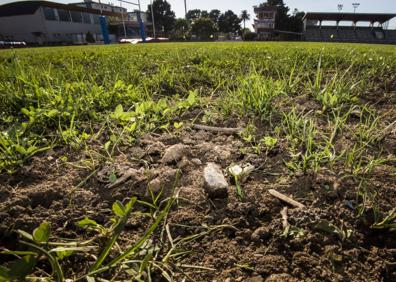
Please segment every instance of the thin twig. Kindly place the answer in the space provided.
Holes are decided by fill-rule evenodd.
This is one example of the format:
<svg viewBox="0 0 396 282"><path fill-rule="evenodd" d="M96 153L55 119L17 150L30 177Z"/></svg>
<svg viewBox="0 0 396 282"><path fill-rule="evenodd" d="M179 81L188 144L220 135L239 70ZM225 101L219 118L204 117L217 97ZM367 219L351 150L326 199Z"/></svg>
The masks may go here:
<svg viewBox="0 0 396 282"><path fill-rule="evenodd" d="M196 124L195 123L192 127L195 129L209 131L221 133L233 135L231 134L237 134L242 132L244 130L241 128L234 128L216 127L208 126Z"/></svg>
<svg viewBox="0 0 396 282"><path fill-rule="evenodd" d="M284 202L289 204L297 208L305 208L305 205L301 204L303 203L298 202L287 196L273 189L270 189L268 192L273 196Z"/></svg>

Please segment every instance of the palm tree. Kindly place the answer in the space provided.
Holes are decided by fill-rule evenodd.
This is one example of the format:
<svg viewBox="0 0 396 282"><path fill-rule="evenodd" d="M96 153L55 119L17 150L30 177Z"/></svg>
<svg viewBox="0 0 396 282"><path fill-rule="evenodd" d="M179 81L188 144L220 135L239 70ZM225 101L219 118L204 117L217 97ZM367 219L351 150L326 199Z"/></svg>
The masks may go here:
<svg viewBox="0 0 396 282"><path fill-rule="evenodd" d="M241 14L241 19L243 20L244 28L245 30L246 28L245 22L248 20L250 20L250 15L249 15L247 10L243 10Z"/></svg>

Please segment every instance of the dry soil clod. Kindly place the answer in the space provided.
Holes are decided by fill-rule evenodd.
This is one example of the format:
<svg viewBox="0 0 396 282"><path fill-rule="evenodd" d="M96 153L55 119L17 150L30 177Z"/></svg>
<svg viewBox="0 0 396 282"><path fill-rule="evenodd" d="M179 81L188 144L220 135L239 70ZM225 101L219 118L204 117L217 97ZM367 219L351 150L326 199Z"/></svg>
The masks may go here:
<svg viewBox="0 0 396 282"><path fill-rule="evenodd" d="M186 153L187 146L186 146L182 144L178 144L171 146L165 150L165 152L161 160L162 163L165 164L169 164L175 162L177 162L182 159L182 158Z"/></svg>
<svg viewBox="0 0 396 282"><path fill-rule="evenodd" d="M106 186L107 189L112 189L117 187L123 184L129 180L129 179L138 174L139 174L139 171L135 169L131 168L128 169L128 170L123 173L121 177L117 179L114 183L111 183L107 185Z"/></svg>

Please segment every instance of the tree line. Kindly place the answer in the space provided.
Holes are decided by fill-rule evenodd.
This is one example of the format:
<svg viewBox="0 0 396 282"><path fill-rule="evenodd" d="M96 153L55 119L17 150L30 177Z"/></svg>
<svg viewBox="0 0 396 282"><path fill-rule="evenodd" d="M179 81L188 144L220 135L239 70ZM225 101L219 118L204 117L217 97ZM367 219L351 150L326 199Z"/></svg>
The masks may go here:
<svg viewBox="0 0 396 282"><path fill-rule="evenodd" d="M254 33L249 30L246 26L246 21L250 21L251 17L247 10L244 10L238 15L231 10L223 12L217 9L209 11L197 9L189 10L184 18L176 18L175 12L171 9L171 5L165 0L154 0L152 4L154 13L154 22L157 33L175 40L188 40L194 35L201 40L209 40L214 38L215 34L221 33L228 35L241 35L248 39L254 39ZM276 27L278 29L286 31L300 32L302 28L302 19L305 13L294 10L293 14L289 14L290 9L284 4L283 0L269 0L259 5L264 6L272 6L277 8ZM151 11L152 11L151 5L148 5L147 12L148 21L151 21L152 17Z"/></svg>

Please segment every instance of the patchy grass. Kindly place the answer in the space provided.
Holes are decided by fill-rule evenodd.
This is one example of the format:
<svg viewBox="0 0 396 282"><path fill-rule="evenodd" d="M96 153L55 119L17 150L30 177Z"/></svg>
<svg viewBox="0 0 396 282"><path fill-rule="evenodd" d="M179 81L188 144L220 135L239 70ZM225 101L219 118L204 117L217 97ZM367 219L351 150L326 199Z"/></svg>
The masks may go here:
<svg viewBox="0 0 396 282"><path fill-rule="evenodd" d="M214 240L254 245L257 240L247 235L260 226L270 226L268 238L272 238L263 257L269 252L283 263L301 249L292 247L282 255L281 246L292 240L303 240L302 234L313 240L330 236L347 250L375 246L382 248L384 254L394 246L395 215L396 87L396 46L304 43L212 43L173 44L94 46L4 50L0 52L0 173L5 185L0 184L1 209L5 214L5 225L0 228L2 252L0 280L43 278L57 280L129 279L133 277L138 281L176 280L181 279L203 281L235 275L246 277L286 272L298 279L336 280L345 274L351 279L392 280L396 275L386 263L375 271L363 267L357 272L338 265L340 254L325 258L331 262L325 272L313 274L299 265L299 271L259 268L264 263L241 252L235 262L225 265L216 260L231 249L215 250L205 258L198 253ZM197 208L178 188L188 187L203 188L192 179L199 179L204 162L213 161L211 154L224 147L231 152L214 158L226 168L239 163L242 167L251 161L255 168L251 176L242 177L228 170L231 182L236 186L222 202L203 200ZM153 170L163 169L157 175L173 169L176 164L165 166L158 160L164 149L176 141L190 146L190 158L200 159L197 166L188 168L179 163L181 185L175 182L170 192L163 187L156 194L151 191ZM284 230L275 220L279 211L266 193L267 186L273 185L306 201L308 209L305 215L294 214L296 219ZM192 129L194 123L216 126L244 128L235 138L221 140ZM71 213L72 224L60 224L61 219L56 217L42 223L43 215L58 208ZM192 206L198 222L193 224L177 223ZM42 201L30 200L29 189L43 188ZM102 182L124 185L125 190L107 192ZM304 251L309 255L328 256L320 244L321 251ZM267 205L276 207L262 220L260 209L268 209ZM112 204L102 209L92 206L90 202ZM32 226L19 223L28 214ZM53 175L45 175L42 163L49 167ZM28 196L14 201L11 196L24 193ZM205 155L200 146L205 143L211 148ZM90 213L100 217L100 223L89 217ZM133 154L138 148L145 148L143 154ZM131 170L140 177L125 176ZM15 213L16 225L8 224ZM87 202L82 203L79 195L86 195ZM384 260L387 255L378 255L375 259ZM163 141L161 136L170 136L170 141ZM344 215L333 209L347 210ZM302 187L294 187L304 179ZM235 208L223 214L233 204ZM5 241L14 238L13 245ZM144 186L142 193L136 191Z"/></svg>

